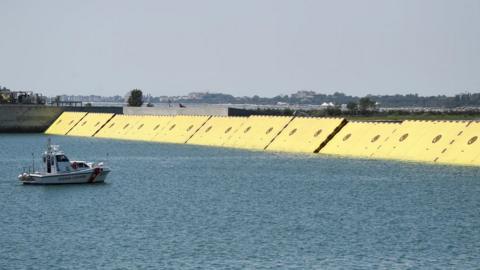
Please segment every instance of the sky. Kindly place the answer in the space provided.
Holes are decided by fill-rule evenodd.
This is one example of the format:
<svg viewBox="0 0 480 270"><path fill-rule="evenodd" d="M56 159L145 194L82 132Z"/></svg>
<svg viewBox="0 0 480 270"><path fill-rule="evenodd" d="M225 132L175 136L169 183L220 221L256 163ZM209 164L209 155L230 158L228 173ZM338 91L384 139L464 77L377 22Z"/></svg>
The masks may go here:
<svg viewBox="0 0 480 270"><path fill-rule="evenodd" d="M333 1L313 0L206 0L136 1L102 0L95 1L45 0L40 1L0 0L0 84L14 90L34 90L49 96L60 94L105 95L123 95L131 89L138 88L155 96L166 95L184 95L190 92L220 92L240 96L260 95L268 97L308 90L324 93L342 92L350 95L387 94L452 95L465 92L480 92L480 0L362 0L337 0Z"/></svg>

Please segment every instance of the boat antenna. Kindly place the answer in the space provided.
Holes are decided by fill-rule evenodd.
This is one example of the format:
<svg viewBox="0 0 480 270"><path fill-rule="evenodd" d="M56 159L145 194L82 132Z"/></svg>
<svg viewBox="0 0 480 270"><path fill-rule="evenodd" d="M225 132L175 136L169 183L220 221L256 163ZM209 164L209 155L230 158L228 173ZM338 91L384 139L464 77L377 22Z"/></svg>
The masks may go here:
<svg viewBox="0 0 480 270"><path fill-rule="evenodd" d="M50 152L51 150L51 140L50 136L47 140L47 152Z"/></svg>
<svg viewBox="0 0 480 270"><path fill-rule="evenodd" d="M35 172L35 163L34 152L32 152L32 171Z"/></svg>

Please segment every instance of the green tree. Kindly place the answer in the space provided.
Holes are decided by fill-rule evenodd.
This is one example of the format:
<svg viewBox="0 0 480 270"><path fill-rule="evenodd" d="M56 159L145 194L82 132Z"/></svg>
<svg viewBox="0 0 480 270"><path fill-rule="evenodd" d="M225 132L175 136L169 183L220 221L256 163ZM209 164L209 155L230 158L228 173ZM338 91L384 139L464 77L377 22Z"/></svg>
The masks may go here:
<svg viewBox="0 0 480 270"><path fill-rule="evenodd" d="M371 111L375 109L375 101L372 100L368 97L362 97L364 98L360 98L358 106L360 111L363 112Z"/></svg>
<svg viewBox="0 0 480 270"><path fill-rule="evenodd" d="M340 108L336 106L331 106L333 107L327 107L325 110L325 114L328 116L337 116L342 114L340 113L342 113Z"/></svg>
<svg viewBox="0 0 480 270"><path fill-rule="evenodd" d="M138 107L142 106L143 102L143 94L141 90L139 89L133 89L130 93L127 103L128 103L128 106L134 107Z"/></svg>
<svg viewBox="0 0 480 270"><path fill-rule="evenodd" d="M353 102L349 102L347 105L347 109L351 112L356 112L358 109L358 105L357 103L352 101Z"/></svg>

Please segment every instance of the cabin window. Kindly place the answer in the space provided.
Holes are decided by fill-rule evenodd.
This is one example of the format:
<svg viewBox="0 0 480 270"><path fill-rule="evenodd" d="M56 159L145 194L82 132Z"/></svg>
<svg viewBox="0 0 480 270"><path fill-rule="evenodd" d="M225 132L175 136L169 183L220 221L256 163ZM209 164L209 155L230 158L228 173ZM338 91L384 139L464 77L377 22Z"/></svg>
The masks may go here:
<svg viewBox="0 0 480 270"><path fill-rule="evenodd" d="M50 159L50 156L48 156L46 157L47 161L47 172L50 173L51 173L51 167L53 164L53 160Z"/></svg>
<svg viewBox="0 0 480 270"><path fill-rule="evenodd" d="M59 162L69 162L68 158L64 155L57 155L56 157L56 161Z"/></svg>

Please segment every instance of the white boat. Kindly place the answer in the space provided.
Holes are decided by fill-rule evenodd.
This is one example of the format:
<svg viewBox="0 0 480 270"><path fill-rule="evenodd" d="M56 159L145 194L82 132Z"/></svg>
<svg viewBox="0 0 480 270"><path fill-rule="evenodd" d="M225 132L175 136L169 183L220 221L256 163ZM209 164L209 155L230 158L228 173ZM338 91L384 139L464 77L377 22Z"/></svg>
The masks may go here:
<svg viewBox="0 0 480 270"><path fill-rule="evenodd" d="M104 166L103 162L97 163L81 161L70 161L58 145L51 145L49 138L48 140L47 152L46 150L42 157L42 171L36 171L33 167L31 172L25 171L17 177L24 184L68 184L95 183L104 182L110 170L109 168Z"/></svg>

